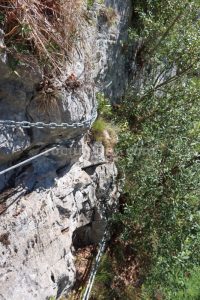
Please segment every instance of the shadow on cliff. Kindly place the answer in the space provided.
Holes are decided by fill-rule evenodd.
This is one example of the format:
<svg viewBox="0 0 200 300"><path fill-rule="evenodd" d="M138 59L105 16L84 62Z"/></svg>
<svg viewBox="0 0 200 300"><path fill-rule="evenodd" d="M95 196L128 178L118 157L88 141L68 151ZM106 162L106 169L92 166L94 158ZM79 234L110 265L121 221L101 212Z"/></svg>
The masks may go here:
<svg viewBox="0 0 200 300"><path fill-rule="evenodd" d="M130 46L128 41L129 39L128 29L132 26L132 15L129 11L133 11L133 5L131 0L125 1L110 0L106 0L105 3L108 8L111 7L115 10L120 17L119 30L119 34L114 42L110 42L108 57L110 58L107 63L107 71L104 80L104 84L103 91L106 97L110 99L112 103L120 103L124 95L130 79L132 75L132 71L131 67L133 59L133 50ZM98 18L99 31L109 31L109 24L106 24L106 20L100 15Z"/></svg>

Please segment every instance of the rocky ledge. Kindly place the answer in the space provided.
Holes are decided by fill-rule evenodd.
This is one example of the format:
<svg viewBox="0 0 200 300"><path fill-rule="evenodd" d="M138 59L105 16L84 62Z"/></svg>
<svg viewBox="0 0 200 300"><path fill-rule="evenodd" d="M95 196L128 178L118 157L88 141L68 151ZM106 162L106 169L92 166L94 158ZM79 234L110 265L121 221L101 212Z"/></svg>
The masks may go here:
<svg viewBox="0 0 200 300"><path fill-rule="evenodd" d="M93 118L91 122L84 125L66 128L25 128L18 126L9 127L0 125L0 171L55 146L55 150L5 174L0 176L0 300L43 300L52 297L59 298L70 291L76 281L76 272L74 262L74 256L76 249L87 245L96 244L101 240L106 224L106 219L116 205L119 194L117 179L117 172L115 164L105 156L105 150L102 144L91 140L88 132L96 114L96 92L103 91L109 96L112 102L117 101L122 95L128 79L128 72L126 68L127 57L121 42L127 39L128 17L130 13L131 1L113 0L108 0L103 4L99 4L97 0L85 17L82 30L82 39L78 41L72 55L72 60L65 67L61 77L46 78L33 58L29 58L29 62L19 64L14 71L10 66L10 58L3 44L3 32L1 32L0 93L0 120L22 121L52 123L81 123ZM106 13L106 9L112 9L114 18L111 23Z"/></svg>

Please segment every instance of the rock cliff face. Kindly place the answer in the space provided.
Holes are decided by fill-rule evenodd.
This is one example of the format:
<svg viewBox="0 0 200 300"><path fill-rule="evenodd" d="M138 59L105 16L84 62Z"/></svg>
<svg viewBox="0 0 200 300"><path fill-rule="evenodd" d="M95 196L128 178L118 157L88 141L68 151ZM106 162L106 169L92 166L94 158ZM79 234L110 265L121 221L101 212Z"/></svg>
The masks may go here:
<svg viewBox="0 0 200 300"><path fill-rule="evenodd" d="M0 171L54 146L58 148L47 155L42 156L25 165L0 176L0 299L19 300L48 299L52 296L59 298L70 291L76 279L76 271L74 265L74 257L75 249L86 245L99 242L102 237L105 227L105 219L111 212L116 204L119 194L117 180L117 172L115 164L104 155L104 147L99 143L90 141L88 133L90 125L84 122L84 126L51 129L47 128L29 128L0 126ZM83 24L81 41L77 41L71 61L65 68L64 75L45 82L42 72L32 58L28 64L21 64L14 71L10 68L9 57L6 52L1 53L0 72L0 120L5 120L55 123L81 123L95 118L97 105L95 95L97 91L103 91L110 96L111 101L115 102L121 97L128 79L128 74L126 68L126 56L121 46L121 41L127 38L128 19L131 9L130 1L115 0L111 1L106 0L106 5L95 3L93 7L88 11ZM45 86L45 90L40 88L41 84ZM3 45L3 32L2 34L1 44Z"/></svg>

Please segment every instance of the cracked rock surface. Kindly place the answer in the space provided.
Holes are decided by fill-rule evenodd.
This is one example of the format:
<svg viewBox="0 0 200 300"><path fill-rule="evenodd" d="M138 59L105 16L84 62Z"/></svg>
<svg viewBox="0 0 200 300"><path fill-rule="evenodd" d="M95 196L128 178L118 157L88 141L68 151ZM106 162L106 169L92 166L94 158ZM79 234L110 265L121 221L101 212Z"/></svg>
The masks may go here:
<svg viewBox="0 0 200 300"><path fill-rule="evenodd" d="M83 227L87 224L91 225L88 231L83 233L81 237L82 245L90 243L96 243L100 241L105 227L105 212L108 213L116 203L119 195L116 182L117 172L115 165L111 162L99 166L89 167L92 169L92 175L87 174L87 169L82 170L82 167L88 166L90 157L86 159L83 155L79 161L70 167L63 168L61 177L56 176L53 172L46 173L38 178L39 182L31 192L27 190L26 183L28 179L24 179L23 186L16 187L6 202L8 208L1 218L0 245L0 280L1 284L0 299L13 299L17 300L36 299L47 299L52 295L59 297L62 293L67 293L71 288L76 276L76 271L74 267L74 247L72 241L72 237L75 230L79 227ZM98 145L93 144L92 149L88 147L87 154L93 153ZM1 196L1 200L8 198L5 191ZM34 174L35 167L34 162L31 170ZM49 160L54 159L49 156ZM37 163L43 163L42 160Z"/></svg>
<svg viewBox="0 0 200 300"><path fill-rule="evenodd" d="M56 150L12 171L0 176L0 300L46 300L52 297L58 299L72 289L76 279L76 272L74 262L75 250L89 244L97 244L102 238L106 224L106 219L110 216L117 204L119 193L116 164L106 157L104 148L100 142L91 142L88 133L90 125L86 126L66 129L28 128L0 126L0 171L18 163L54 146ZM111 102L115 102L122 97L124 89L128 80L128 72L126 66L127 58L121 45L121 40L125 41L127 37L127 31L131 8L131 1L115 0L106 0L105 5L96 3L91 10L87 12L89 20L83 24L83 33L84 41L74 49L72 61L66 66L63 77L57 78L52 82L53 88L48 95L48 103L38 86L43 79L43 73L37 65L19 65L16 71L18 75L9 68L7 54L0 55L0 120L12 120L17 121L70 123L79 122L89 119L95 114L97 105L96 100L96 92L103 91L110 97ZM75 74L80 84L73 88L66 83L71 74ZM110 22L105 16L106 6L113 9L115 18ZM0 32L0 44L3 44L3 33Z"/></svg>

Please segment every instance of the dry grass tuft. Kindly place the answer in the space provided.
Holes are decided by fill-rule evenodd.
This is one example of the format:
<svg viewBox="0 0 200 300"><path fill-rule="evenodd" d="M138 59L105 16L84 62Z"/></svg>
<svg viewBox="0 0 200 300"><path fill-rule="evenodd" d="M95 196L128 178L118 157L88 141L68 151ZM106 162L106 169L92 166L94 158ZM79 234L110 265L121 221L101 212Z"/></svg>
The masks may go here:
<svg viewBox="0 0 200 300"><path fill-rule="evenodd" d="M83 0L5 0L0 0L0 6L1 22L5 35L5 41L7 46L16 45L20 45L20 43L35 54L41 59L44 60L48 59L51 64L57 68L61 66L69 53L76 38L80 32L82 8Z"/></svg>

